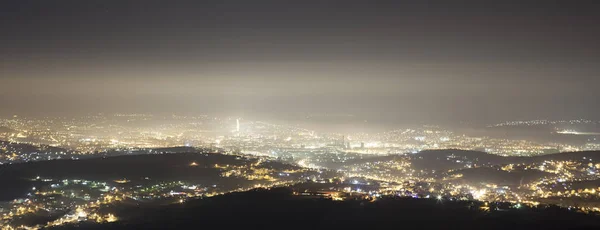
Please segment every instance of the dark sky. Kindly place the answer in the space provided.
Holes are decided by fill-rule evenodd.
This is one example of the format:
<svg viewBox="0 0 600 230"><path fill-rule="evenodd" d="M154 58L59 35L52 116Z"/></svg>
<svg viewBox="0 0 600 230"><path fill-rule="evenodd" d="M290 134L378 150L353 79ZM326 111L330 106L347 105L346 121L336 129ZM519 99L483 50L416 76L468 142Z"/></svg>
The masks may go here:
<svg viewBox="0 0 600 230"><path fill-rule="evenodd" d="M493 3L486 1L354 1L224 1L19 1L0 2L0 114L46 115L97 112L156 112L199 113L282 117L298 114L318 113L355 114L374 121L419 122L493 121L516 119L556 118L581 118L600 119L600 64L600 4L595 1L497 1Z"/></svg>

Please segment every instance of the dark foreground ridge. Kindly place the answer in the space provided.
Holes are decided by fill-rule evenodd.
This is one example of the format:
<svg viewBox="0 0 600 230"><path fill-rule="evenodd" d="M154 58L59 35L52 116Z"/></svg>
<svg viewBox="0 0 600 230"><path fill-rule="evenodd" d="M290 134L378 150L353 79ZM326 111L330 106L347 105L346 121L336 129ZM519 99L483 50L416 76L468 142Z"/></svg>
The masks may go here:
<svg viewBox="0 0 600 230"><path fill-rule="evenodd" d="M147 208L135 207L117 211L122 214L127 213L134 216L119 222L97 225L78 225L61 227L57 229L83 228L88 229L179 229L188 228L199 229L203 228L232 229L238 228L249 229L379 229L385 228L404 229L555 229L600 229L600 217L596 215L578 213L555 207L548 207L536 209L498 209L491 207L490 211L481 210L482 202L474 201L457 201L429 199L417 199L393 197L379 199L373 202L362 200L333 201L328 199L309 197L295 196L286 187L268 190L256 190L191 201L182 205L173 205L156 208Z"/></svg>

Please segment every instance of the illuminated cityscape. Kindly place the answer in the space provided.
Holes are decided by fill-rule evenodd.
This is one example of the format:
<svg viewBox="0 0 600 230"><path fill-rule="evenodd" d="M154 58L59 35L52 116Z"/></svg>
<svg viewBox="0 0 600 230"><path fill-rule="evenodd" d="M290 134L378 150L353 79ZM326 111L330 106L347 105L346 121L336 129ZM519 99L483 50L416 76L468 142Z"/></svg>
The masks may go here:
<svg viewBox="0 0 600 230"><path fill-rule="evenodd" d="M309 229L483 229L487 230L576 229L600 229L600 48L600 1L435 1L407 0L385 1L325 0L132 1L74 1L4 0L0 6L0 230L67 229Z"/></svg>
<svg viewBox="0 0 600 230"><path fill-rule="evenodd" d="M319 188L298 190L297 196L324 196L334 200L355 199L376 199L388 196L396 196L445 200L478 200L486 203L509 202L513 207L547 205L554 205L586 212L599 212L600 189L600 158L592 151L600 149L600 143L592 133L582 142L567 140L560 142L545 142L466 135L431 125L373 133L336 133L320 132L300 127L237 118L202 116L173 116L164 117L145 114L100 115L75 118L52 118L34 119L15 116L0 120L2 128L2 164L6 165L5 172L24 173L17 166L24 162L51 162L47 166L25 173L32 188L12 200L3 203L0 210L5 228L56 226L84 222L108 223L118 221L121 216L113 211L114 207L143 203L163 204L178 203L259 188L284 187L307 183L320 184ZM161 168L162 161L168 162L172 160L181 162L172 166L177 173L170 176L141 171L133 172L118 170L131 162L140 162L138 167ZM85 172L72 171L56 174L54 167L72 168L76 165L52 166L59 159L84 161L91 164ZM555 125L552 121L536 122L508 122L503 124L524 125ZM201 173L210 180L193 177L193 170L208 170ZM116 169L111 174L104 170L95 171L95 167ZM154 163L152 157L169 157ZM483 205L481 210L489 210L490 206ZM108 157L114 162L99 160ZM594 126L596 122L583 122Z"/></svg>
<svg viewBox="0 0 600 230"><path fill-rule="evenodd" d="M562 152L586 151L600 149L600 141L597 134L592 132L547 132L556 136L568 134L579 135L588 135L580 141L548 141L544 142L521 139L466 135L430 125L416 128L398 129L390 131L374 133L333 133L319 132L296 126L283 125L258 121L246 121L241 129L240 119L203 116L192 117L176 115L165 117L142 114L116 114L112 115L98 115L73 118L55 118L33 119L16 117L0 120L0 125L4 131L0 132L0 138L13 145L2 144L5 154L1 157L7 157L2 162L59 159L63 156L73 157L90 155L113 150L134 150L139 149L183 146L210 147L218 148L250 154L265 155L273 157L292 156L297 152L301 155L309 152L322 153L332 152L377 155L397 154L432 149L452 149L475 150L503 156L532 156ZM39 150L24 149L20 150L17 143L39 146ZM537 121L521 123L529 127ZM548 121L542 124L555 124ZM513 125L522 124L514 121ZM28 151L32 154L24 154Z"/></svg>

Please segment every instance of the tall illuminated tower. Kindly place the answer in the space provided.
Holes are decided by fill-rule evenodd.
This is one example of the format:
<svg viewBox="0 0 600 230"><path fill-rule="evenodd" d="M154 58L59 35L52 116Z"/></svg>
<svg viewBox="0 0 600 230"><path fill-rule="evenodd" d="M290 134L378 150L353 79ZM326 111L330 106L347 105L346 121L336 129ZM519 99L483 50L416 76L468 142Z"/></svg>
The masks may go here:
<svg viewBox="0 0 600 230"><path fill-rule="evenodd" d="M236 130L239 134L240 130L240 122L239 118L237 119L236 120Z"/></svg>

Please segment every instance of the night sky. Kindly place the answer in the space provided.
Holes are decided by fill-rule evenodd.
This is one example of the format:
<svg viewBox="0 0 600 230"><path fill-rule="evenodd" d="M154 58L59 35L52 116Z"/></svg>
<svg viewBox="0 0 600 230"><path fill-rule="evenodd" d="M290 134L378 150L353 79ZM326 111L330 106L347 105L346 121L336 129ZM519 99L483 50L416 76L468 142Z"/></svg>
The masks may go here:
<svg viewBox="0 0 600 230"><path fill-rule="evenodd" d="M469 3L453 1L332 1L19 1L0 2L0 115L22 114L34 116L107 112L197 113L273 117L304 116L311 113L354 114L374 122L455 122L462 121L491 122L503 120L549 118L577 118L600 119L600 3L596 1L514 1L473 1Z"/></svg>

